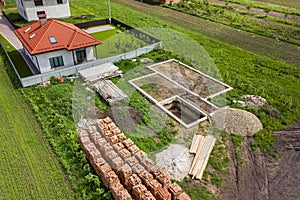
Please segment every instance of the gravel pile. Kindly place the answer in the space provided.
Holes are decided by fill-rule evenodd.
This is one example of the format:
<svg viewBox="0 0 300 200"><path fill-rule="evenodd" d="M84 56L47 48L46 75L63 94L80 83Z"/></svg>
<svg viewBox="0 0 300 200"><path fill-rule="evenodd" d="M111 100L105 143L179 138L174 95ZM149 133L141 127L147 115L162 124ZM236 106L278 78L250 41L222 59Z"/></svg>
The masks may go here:
<svg viewBox="0 0 300 200"><path fill-rule="evenodd" d="M265 98L264 98L260 96L254 95L246 95L242 97L245 99L246 103L247 106L254 107L261 107L268 102L267 101Z"/></svg>
<svg viewBox="0 0 300 200"><path fill-rule="evenodd" d="M213 115L211 119L214 125L215 126L220 129L226 131L224 132L231 133L240 134L244 136L250 135L259 131L263 129L263 126L259 119L253 114L247 111L231 108L225 108L219 110Z"/></svg>
<svg viewBox="0 0 300 200"><path fill-rule="evenodd" d="M169 175L172 179L181 180L188 175L189 170L193 159L193 156L189 154L189 149L184 146L177 144L171 144L168 148L161 152L157 154L156 155L156 165L157 165L165 170Z"/></svg>

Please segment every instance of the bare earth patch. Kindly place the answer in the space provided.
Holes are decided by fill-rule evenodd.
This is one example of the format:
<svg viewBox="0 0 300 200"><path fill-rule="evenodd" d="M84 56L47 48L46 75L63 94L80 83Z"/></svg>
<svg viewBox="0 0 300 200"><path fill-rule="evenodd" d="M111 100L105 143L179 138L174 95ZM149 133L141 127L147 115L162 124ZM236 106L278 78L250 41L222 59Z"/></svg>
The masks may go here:
<svg viewBox="0 0 300 200"><path fill-rule="evenodd" d="M176 144L171 144L168 148L157 154L156 155L156 164L168 172L170 177L177 180L181 180L188 175L188 172L190 168L192 161L193 157L189 153L189 149L182 145Z"/></svg>

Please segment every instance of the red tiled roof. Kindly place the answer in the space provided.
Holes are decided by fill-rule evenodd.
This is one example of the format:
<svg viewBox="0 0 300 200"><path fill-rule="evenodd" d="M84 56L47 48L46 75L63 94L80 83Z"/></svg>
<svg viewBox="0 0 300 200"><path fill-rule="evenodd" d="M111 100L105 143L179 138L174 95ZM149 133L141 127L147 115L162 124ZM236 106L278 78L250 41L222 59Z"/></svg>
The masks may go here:
<svg viewBox="0 0 300 200"><path fill-rule="evenodd" d="M15 30L15 33L19 39L29 52L31 54L35 54L42 53L50 51L63 49L72 50L85 47L101 44L101 41L91 36L74 25L56 20L50 18L42 27L39 21L30 24L24 27ZM50 37L54 37L54 43L50 43Z"/></svg>

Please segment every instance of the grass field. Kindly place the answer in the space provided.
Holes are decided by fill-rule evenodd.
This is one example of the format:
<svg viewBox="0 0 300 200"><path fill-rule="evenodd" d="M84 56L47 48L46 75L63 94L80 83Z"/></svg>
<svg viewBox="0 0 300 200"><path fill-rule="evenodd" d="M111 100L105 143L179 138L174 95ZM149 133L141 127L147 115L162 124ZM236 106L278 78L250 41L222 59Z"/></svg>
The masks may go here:
<svg viewBox="0 0 300 200"><path fill-rule="evenodd" d="M3 50L0 50L0 122L1 126L0 131L0 158L1 162L0 167L1 174L0 183L0 199L72 199L72 192L61 167L47 140L43 134L29 106L20 93L14 86L7 74L5 68L10 68L10 65L4 54Z"/></svg>

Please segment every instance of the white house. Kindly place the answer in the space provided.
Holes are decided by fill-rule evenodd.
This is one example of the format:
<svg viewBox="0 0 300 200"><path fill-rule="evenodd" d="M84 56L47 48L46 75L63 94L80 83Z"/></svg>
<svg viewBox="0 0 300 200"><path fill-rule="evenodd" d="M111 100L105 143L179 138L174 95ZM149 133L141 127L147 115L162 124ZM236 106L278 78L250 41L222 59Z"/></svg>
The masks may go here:
<svg viewBox="0 0 300 200"><path fill-rule="evenodd" d="M50 18L63 18L70 17L71 15L69 5L69 1L67 0L16 0L16 2L18 9L19 13L25 20L30 21L34 21L38 20L38 15L41 14L45 14Z"/></svg>
<svg viewBox="0 0 300 200"><path fill-rule="evenodd" d="M15 30L15 33L23 45L26 54L31 60L39 71L41 73L47 72L58 68L71 66L85 62L95 60L97 56L94 55L94 47L102 42L72 24L67 23L52 19L47 20L45 16L39 20L41 21L34 22L24 27Z"/></svg>

